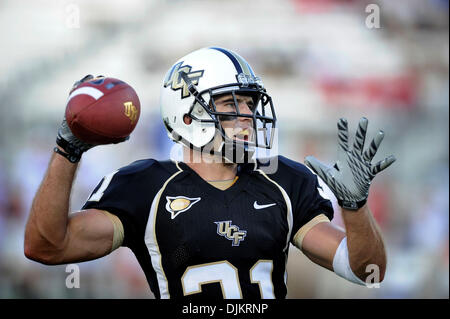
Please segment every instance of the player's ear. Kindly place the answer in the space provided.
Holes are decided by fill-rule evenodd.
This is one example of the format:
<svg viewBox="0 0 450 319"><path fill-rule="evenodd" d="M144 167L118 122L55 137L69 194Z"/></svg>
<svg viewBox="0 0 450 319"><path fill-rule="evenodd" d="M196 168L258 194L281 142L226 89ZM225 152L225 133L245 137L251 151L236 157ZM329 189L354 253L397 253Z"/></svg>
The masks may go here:
<svg viewBox="0 0 450 319"><path fill-rule="evenodd" d="M190 125L192 122L192 118L187 114L186 113L183 117L183 120L185 124Z"/></svg>

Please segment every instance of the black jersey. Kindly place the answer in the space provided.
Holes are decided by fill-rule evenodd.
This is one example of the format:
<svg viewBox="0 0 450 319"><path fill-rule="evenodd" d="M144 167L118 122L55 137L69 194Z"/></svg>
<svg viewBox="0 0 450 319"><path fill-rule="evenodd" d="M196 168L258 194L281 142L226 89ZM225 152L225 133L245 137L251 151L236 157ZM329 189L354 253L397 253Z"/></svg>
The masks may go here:
<svg viewBox="0 0 450 319"><path fill-rule="evenodd" d="M317 177L303 165L279 155L277 172L267 175L254 164L239 165L237 181L225 191L215 188L182 162L147 160L137 161L106 176L94 190L83 209L94 208L106 210L118 216L124 227L124 240L122 244L133 251L145 274L151 289L156 298L285 298L287 292L286 283L287 279L286 268L289 244L298 230L317 215L324 214L331 220L333 216L332 203L319 194Z"/></svg>

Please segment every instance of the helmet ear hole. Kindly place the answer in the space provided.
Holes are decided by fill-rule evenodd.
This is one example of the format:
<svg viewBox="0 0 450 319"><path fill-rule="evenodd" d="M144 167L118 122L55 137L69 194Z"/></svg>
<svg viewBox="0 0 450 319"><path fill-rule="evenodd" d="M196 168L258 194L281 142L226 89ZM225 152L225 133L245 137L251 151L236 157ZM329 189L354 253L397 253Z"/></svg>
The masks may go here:
<svg viewBox="0 0 450 319"><path fill-rule="evenodd" d="M192 119L188 114L184 114L183 118L183 122L187 125L190 125L192 123Z"/></svg>

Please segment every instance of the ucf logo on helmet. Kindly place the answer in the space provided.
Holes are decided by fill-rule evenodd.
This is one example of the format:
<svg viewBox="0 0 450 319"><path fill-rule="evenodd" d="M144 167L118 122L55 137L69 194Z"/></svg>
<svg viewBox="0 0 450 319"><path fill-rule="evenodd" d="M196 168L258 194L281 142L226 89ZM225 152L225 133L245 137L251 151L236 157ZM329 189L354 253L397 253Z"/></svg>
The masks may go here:
<svg viewBox="0 0 450 319"><path fill-rule="evenodd" d="M197 85L200 78L203 76L204 70L193 71L191 72L192 67L188 65L183 65L183 60L173 66L169 71L164 81L164 87L170 86L172 90L176 91L177 90L181 89L181 98L187 98L190 94L189 89L188 91L188 86L185 82L180 75L181 72L185 72L194 85Z"/></svg>

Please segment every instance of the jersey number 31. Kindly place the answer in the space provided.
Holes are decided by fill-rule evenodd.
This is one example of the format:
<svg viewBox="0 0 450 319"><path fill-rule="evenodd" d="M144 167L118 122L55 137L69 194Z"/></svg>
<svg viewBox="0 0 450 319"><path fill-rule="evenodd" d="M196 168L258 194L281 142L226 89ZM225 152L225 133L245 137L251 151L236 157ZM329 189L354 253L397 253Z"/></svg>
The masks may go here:
<svg viewBox="0 0 450 319"><path fill-rule="evenodd" d="M221 287L224 299L243 299L242 292L239 281L237 268L227 261L220 261L199 265L191 266L187 268L181 279L183 288L184 295L190 295L202 292L201 286L204 284L215 283L219 283ZM271 275L273 268L273 262L270 260L258 260L250 270L250 279L251 283L258 284L262 299L275 299Z"/></svg>

